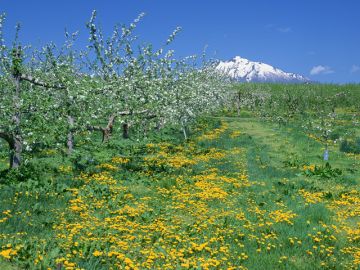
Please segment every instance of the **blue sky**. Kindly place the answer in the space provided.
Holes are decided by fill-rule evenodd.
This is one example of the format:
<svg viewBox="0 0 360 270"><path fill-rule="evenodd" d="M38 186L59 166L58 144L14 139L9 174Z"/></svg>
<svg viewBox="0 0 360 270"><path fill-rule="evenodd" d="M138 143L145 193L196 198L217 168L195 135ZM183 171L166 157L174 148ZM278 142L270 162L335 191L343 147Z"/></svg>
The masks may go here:
<svg viewBox="0 0 360 270"><path fill-rule="evenodd" d="M0 0L0 12L4 12L8 15L5 27L7 35L10 39L14 33L14 27L17 22L22 23L21 40L25 43L40 45L50 41L62 43L65 26L71 31L80 30L82 40L79 45L84 45L87 38L87 31L85 25L94 9L98 10L98 19L106 33L110 33L115 23L129 23L141 12L146 12L146 16L136 32L142 40L159 46L165 42L168 36L177 26L181 26L183 30L172 46L178 57L196 54L200 55L205 45L209 45L207 51L208 56L226 60L238 55L251 60L264 62L289 72L295 72L306 76L315 81L339 83L360 82L360 1L356 0L297 0L257 0L248 1L236 0L171 0L130 0L126 1L114 0L71 0L51 1L39 0L29 1Z"/></svg>

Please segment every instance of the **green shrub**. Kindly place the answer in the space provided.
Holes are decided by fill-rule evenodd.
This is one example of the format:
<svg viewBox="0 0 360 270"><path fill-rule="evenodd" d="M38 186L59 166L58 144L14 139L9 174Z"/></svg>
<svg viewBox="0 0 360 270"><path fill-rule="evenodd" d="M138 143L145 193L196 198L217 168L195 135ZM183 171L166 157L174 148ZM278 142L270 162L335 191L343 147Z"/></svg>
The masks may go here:
<svg viewBox="0 0 360 270"><path fill-rule="evenodd" d="M349 153L360 154L360 137L358 138L356 138L355 141L351 141L345 140L341 142L340 147L340 151L342 152Z"/></svg>

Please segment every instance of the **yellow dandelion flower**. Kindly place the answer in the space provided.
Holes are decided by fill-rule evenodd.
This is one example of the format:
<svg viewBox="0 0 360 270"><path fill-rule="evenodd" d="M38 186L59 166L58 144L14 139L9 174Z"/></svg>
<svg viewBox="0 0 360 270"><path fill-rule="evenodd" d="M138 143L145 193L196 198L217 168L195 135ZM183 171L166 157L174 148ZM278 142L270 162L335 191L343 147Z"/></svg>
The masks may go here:
<svg viewBox="0 0 360 270"><path fill-rule="evenodd" d="M97 250L93 252L93 256L98 257L103 255L103 252L99 251L98 252Z"/></svg>

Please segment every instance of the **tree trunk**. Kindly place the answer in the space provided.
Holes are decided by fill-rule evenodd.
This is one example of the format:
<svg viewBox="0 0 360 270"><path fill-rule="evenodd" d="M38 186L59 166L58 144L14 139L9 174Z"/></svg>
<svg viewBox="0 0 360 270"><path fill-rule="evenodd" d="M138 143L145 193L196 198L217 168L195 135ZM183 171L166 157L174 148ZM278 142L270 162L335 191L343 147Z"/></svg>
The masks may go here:
<svg viewBox="0 0 360 270"><path fill-rule="evenodd" d="M30 82L31 84L49 88L51 87L64 89L64 86L55 86L49 85L31 76L26 75L22 73L22 64L23 62L21 45L19 45L13 50L12 57L12 77L14 81L15 87L15 92L13 96L13 112L12 119L14 130L10 133L5 133L0 131L0 138L4 139L8 142L10 151L9 157L10 165L10 169L14 169L18 168L21 164L21 158L23 146L23 142L21 126L21 81L24 80Z"/></svg>
<svg viewBox="0 0 360 270"><path fill-rule="evenodd" d="M240 116L240 101L241 97L240 94L238 94L236 100L237 112L237 116Z"/></svg>
<svg viewBox="0 0 360 270"><path fill-rule="evenodd" d="M164 121L161 117L157 122L155 129L156 131L160 131L164 126Z"/></svg>
<svg viewBox="0 0 360 270"><path fill-rule="evenodd" d="M182 120L182 129L185 141L188 139L186 126Z"/></svg>
<svg viewBox="0 0 360 270"><path fill-rule="evenodd" d="M13 97L13 103L14 111L12 119L15 128L13 133L9 137L8 141L10 150L10 169L14 169L18 168L21 164L22 145L21 126L20 127L21 119L21 101L20 97L21 93L20 84L20 74L16 69L13 74L15 85L15 93ZM17 57L21 57L18 54Z"/></svg>
<svg viewBox="0 0 360 270"><path fill-rule="evenodd" d="M114 114L109 117L108 123L106 127L96 126L88 126L87 129L89 131L101 131L102 133L102 142L108 142L110 139L113 131L113 127L115 120L117 116Z"/></svg>
<svg viewBox="0 0 360 270"><path fill-rule="evenodd" d="M136 114L143 114L148 112L148 110L145 110L133 112L128 110L124 111L123 111L112 114L109 118L108 123L106 127L96 126L88 126L87 129L89 131L101 131L102 133L102 142L107 142L110 140L113 130L113 128L116 118L122 116L126 116ZM129 129L130 125L127 123L122 124L123 136L124 140L129 138ZM146 119L151 119L157 116L153 114L149 114L151 115L147 115Z"/></svg>
<svg viewBox="0 0 360 270"><path fill-rule="evenodd" d="M129 137L129 127L128 123L123 123L122 127L123 129L123 137L124 139L128 139Z"/></svg>
<svg viewBox="0 0 360 270"><path fill-rule="evenodd" d="M106 127L102 129L103 135L103 137L102 142L107 142L109 141L112 134L114 122L116 118L116 115L114 114L109 117L108 123Z"/></svg>
<svg viewBox="0 0 360 270"><path fill-rule="evenodd" d="M74 118L72 116L68 116L69 132L68 130L67 141L67 145L68 155L69 155L73 152L74 146L74 135L73 131L74 127Z"/></svg>
<svg viewBox="0 0 360 270"><path fill-rule="evenodd" d="M182 129L183 131L184 139L187 140L187 134L186 129L184 126Z"/></svg>
<svg viewBox="0 0 360 270"><path fill-rule="evenodd" d="M22 143L22 141L21 137L16 136L12 134L0 131L0 138L4 139L7 142L9 146L9 159L10 169L14 169L18 168L21 164Z"/></svg>
<svg viewBox="0 0 360 270"><path fill-rule="evenodd" d="M144 120L142 124L143 128L143 135L145 139L147 136L147 135L149 128L149 124L145 121Z"/></svg>
<svg viewBox="0 0 360 270"><path fill-rule="evenodd" d="M8 146L10 146L10 167L11 169L15 169L19 167L21 164L22 143L22 140L20 136L14 136L12 144Z"/></svg>

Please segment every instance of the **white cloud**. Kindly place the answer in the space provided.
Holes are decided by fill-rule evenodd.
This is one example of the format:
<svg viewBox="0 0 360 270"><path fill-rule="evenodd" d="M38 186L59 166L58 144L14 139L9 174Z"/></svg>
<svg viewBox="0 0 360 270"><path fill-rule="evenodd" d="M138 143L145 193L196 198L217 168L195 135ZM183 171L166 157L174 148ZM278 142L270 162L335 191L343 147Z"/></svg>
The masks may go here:
<svg viewBox="0 0 360 270"><path fill-rule="evenodd" d="M357 65L352 65L351 70L350 68L350 73L355 73L360 71L360 67Z"/></svg>
<svg viewBox="0 0 360 270"><path fill-rule="evenodd" d="M334 73L334 72L329 66L325 66L319 65L318 66L314 66L311 70L310 73L311 75L328 74Z"/></svg>
<svg viewBox="0 0 360 270"><path fill-rule="evenodd" d="M292 28L287 26L283 27L285 26L279 26L275 24L269 24L265 25L265 28L270 30L275 31L282 33L288 33L292 32Z"/></svg>
<svg viewBox="0 0 360 270"><path fill-rule="evenodd" d="M278 30L277 31L281 32L282 33L288 33L292 32L292 29L289 27L280 27L276 29Z"/></svg>

